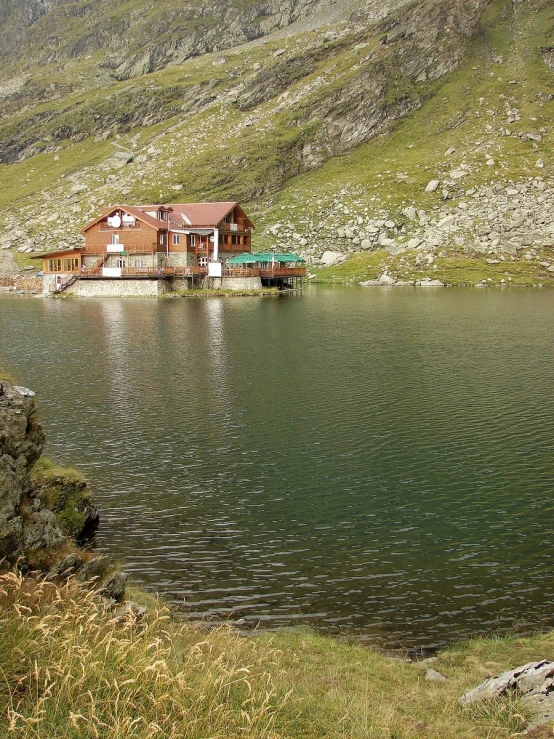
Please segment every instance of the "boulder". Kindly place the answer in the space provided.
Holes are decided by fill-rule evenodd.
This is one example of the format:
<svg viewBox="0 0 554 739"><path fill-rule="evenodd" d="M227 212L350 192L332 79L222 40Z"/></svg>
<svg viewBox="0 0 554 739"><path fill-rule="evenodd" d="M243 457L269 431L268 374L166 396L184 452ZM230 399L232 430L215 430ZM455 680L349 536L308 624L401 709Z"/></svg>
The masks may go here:
<svg viewBox="0 0 554 739"><path fill-rule="evenodd" d="M452 215L447 215L438 222L437 227L441 229L447 229L454 225L455 223L455 217Z"/></svg>
<svg viewBox="0 0 554 739"><path fill-rule="evenodd" d="M71 553L54 564L49 570L47 578L51 580L54 580L66 577L72 575L82 566L83 562L82 558L77 553Z"/></svg>
<svg viewBox="0 0 554 739"><path fill-rule="evenodd" d="M420 287L444 287L444 285L439 279L424 278L424 279L417 281L415 284Z"/></svg>
<svg viewBox="0 0 554 739"><path fill-rule="evenodd" d="M533 720L528 728L529 731L539 726L554 721L554 663L546 660L531 662L487 680L465 694L458 701L463 707L480 701L500 698L510 696L519 696L534 715Z"/></svg>
<svg viewBox="0 0 554 739"><path fill-rule="evenodd" d="M125 595L127 580L127 575L120 571L113 574L107 581L103 583L99 592L104 598L108 598L116 601L117 602L121 602Z"/></svg>
<svg viewBox="0 0 554 739"><path fill-rule="evenodd" d="M329 267L340 263L346 260L346 255L338 252L326 251L322 254L320 261L322 265Z"/></svg>
<svg viewBox="0 0 554 739"><path fill-rule="evenodd" d="M405 208L402 212L402 213L407 219L411 221L415 221L417 218L417 211L415 207L409 207Z"/></svg>
<svg viewBox="0 0 554 739"><path fill-rule="evenodd" d="M100 555L89 561L84 564L79 571L78 575L78 579L83 582L96 581L106 577L111 567L111 562L109 557L105 555Z"/></svg>
<svg viewBox="0 0 554 739"><path fill-rule="evenodd" d="M429 681L439 682L443 682L447 681L447 678L439 672L431 668L427 668L425 675L425 679Z"/></svg>

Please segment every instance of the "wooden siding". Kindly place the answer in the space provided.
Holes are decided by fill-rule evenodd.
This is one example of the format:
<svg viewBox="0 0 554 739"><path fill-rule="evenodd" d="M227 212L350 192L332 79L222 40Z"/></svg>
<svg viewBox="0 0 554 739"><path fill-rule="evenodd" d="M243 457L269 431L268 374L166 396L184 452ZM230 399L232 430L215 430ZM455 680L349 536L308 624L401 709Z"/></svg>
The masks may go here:
<svg viewBox="0 0 554 739"><path fill-rule="evenodd" d="M86 242L84 251L87 255L107 253L107 246L111 244L112 235L117 234L121 243L126 250L137 252L151 253L159 251L165 252L167 246L159 244L158 231L152 226L142 223L137 227L126 227L117 229L109 227L105 221L101 221L87 230L85 236ZM166 231L160 231L166 235Z"/></svg>

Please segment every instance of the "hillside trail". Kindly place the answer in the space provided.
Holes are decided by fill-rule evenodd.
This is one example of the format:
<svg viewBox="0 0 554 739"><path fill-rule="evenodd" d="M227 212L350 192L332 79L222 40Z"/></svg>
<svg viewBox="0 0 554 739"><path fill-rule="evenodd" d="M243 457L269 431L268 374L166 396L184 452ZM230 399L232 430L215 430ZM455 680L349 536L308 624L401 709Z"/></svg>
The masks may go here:
<svg viewBox="0 0 554 739"><path fill-rule="evenodd" d="M17 266L13 252L10 250L0 250L0 274L8 275L17 274L20 272Z"/></svg>

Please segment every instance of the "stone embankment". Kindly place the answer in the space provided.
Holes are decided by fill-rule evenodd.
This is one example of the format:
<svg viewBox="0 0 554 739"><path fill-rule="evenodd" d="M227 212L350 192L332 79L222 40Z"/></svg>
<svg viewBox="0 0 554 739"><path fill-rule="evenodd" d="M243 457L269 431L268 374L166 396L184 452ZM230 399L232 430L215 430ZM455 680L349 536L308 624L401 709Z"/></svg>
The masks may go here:
<svg viewBox="0 0 554 739"><path fill-rule="evenodd" d="M43 451L45 436L39 423L35 419L36 409L33 391L3 380L0 384L0 562L26 570L37 569L49 572L51 577L74 573L82 582L94 579L95 586L102 594L119 601L125 593L125 576L114 568L109 558L103 555L94 557L91 553L80 550L76 546L98 523L99 515L90 495L86 482L74 471L58 469L46 462L40 461L38 472L35 467Z"/></svg>

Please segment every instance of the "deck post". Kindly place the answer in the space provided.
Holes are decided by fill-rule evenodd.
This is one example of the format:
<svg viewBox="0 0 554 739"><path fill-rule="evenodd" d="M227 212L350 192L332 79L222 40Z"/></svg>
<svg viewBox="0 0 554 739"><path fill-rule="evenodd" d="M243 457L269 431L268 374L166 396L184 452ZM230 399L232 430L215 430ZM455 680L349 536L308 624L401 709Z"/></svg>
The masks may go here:
<svg viewBox="0 0 554 739"><path fill-rule="evenodd" d="M219 256L219 229L215 228L214 231L214 238L213 257L213 261L217 263Z"/></svg>

